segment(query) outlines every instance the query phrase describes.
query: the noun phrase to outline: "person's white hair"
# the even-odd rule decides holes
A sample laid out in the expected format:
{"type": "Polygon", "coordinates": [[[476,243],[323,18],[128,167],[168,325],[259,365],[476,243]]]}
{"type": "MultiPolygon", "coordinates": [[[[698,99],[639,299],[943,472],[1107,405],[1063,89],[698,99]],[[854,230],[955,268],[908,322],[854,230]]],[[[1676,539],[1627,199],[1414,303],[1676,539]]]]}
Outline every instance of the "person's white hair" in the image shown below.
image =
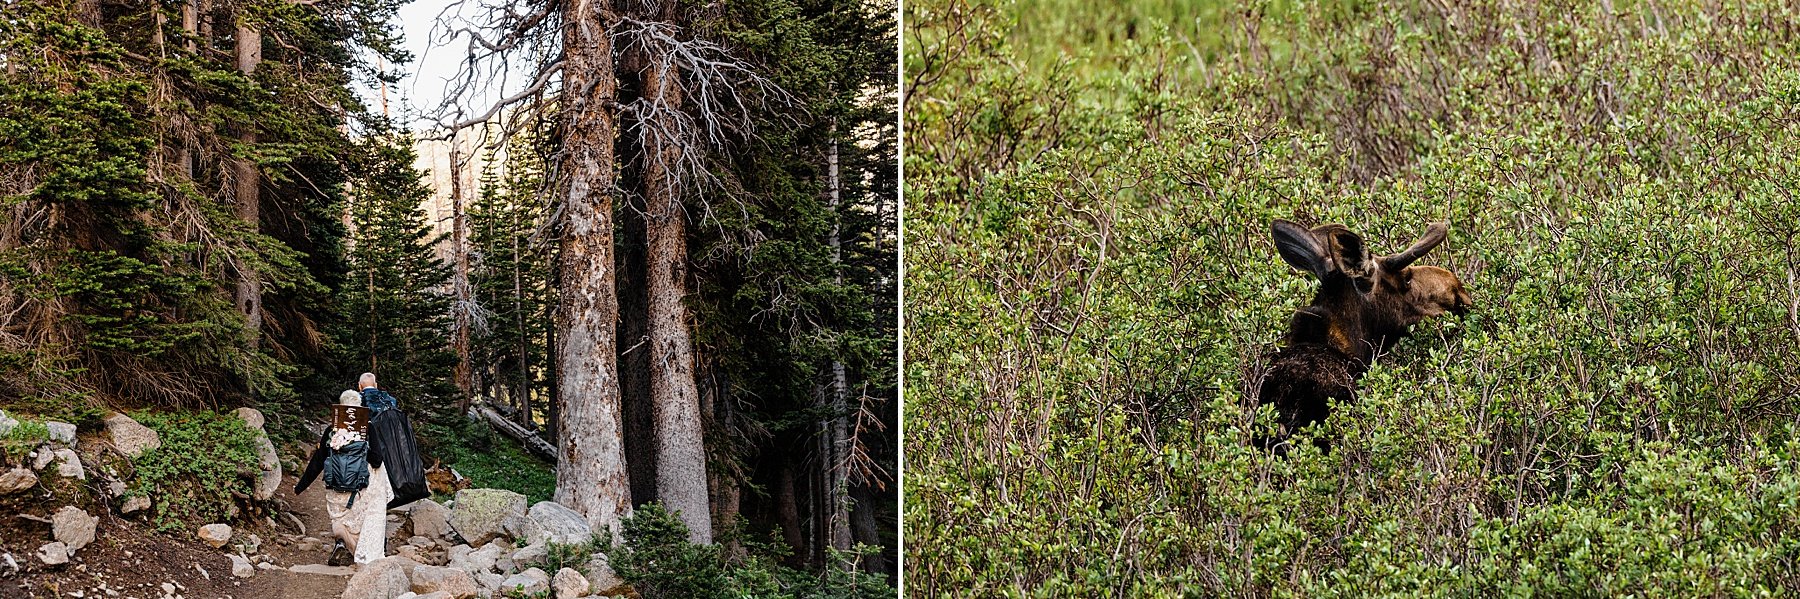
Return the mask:
{"type": "Polygon", "coordinates": [[[376,376],[372,373],[365,372],[359,376],[358,387],[360,389],[364,389],[377,386],[376,380],[376,376]]]}
{"type": "Polygon", "coordinates": [[[362,406],[362,398],[361,393],[353,390],[345,390],[340,395],[338,400],[341,405],[362,406]]]}

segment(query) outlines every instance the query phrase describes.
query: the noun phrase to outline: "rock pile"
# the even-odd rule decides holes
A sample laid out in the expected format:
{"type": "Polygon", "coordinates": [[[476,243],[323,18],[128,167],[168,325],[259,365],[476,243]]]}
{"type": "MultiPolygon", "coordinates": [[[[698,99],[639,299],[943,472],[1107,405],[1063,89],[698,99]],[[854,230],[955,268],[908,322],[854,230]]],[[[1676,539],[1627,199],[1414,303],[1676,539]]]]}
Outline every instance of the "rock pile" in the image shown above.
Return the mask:
{"type": "Polygon", "coordinates": [[[614,573],[602,555],[586,563],[549,572],[549,543],[570,544],[588,541],[594,533],[585,520],[570,508],[548,501],[528,506],[525,496],[499,489],[466,489],[458,493],[450,509],[425,498],[407,508],[413,535],[392,552],[396,555],[362,566],[351,578],[342,597],[382,599],[470,599],[546,592],[557,599],[577,599],[630,594],[628,586],[614,573]]]}

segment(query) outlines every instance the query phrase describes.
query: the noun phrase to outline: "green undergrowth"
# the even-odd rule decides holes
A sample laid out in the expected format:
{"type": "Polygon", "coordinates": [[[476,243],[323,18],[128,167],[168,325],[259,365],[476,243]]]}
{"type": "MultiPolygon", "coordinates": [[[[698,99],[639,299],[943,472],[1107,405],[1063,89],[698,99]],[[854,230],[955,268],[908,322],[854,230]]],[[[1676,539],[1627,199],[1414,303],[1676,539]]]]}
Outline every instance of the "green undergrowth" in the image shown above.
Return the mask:
{"type": "Polygon", "coordinates": [[[505,489],[523,494],[533,503],[552,499],[555,486],[555,466],[531,454],[515,441],[493,432],[485,424],[471,421],[446,425],[431,423],[420,424],[415,429],[423,452],[451,467],[469,479],[472,487],[505,489]]]}
{"type": "Polygon", "coordinates": [[[748,539],[731,539],[743,550],[727,552],[724,544],[699,545],[688,542],[688,530],[676,516],[657,503],[641,505],[621,523],[621,542],[615,543],[603,533],[588,548],[552,548],[552,557],[564,554],[564,559],[596,552],[604,554],[617,575],[631,586],[644,599],[721,599],[741,597],[815,599],[874,599],[894,596],[895,590],[886,583],[883,575],[858,571],[854,566],[861,561],[856,554],[835,555],[833,562],[847,567],[826,567],[823,572],[813,573],[781,565],[788,549],[777,542],[764,543],[748,539]]]}
{"type": "MultiPolygon", "coordinates": [[[[1800,162],[1800,13],[1789,3],[1617,2],[1327,2],[1287,11],[1282,3],[1222,2],[1212,40],[1181,39],[1208,30],[1102,18],[1027,2],[908,1],[906,448],[907,587],[914,596],[1789,596],[1800,589],[1800,444],[1800,320],[1800,162]],[[1449,241],[1420,262],[1454,270],[1475,298],[1470,315],[1427,320],[1361,379],[1358,397],[1306,435],[1330,439],[1328,454],[1306,443],[1283,459],[1253,449],[1248,440],[1271,414],[1253,408],[1264,361],[1317,283],[1282,263],[1268,237],[1272,218],[1350,225],[1380,254],[1402,250],[1436,219],[1450,222],[1449,241]]],[[[1161,15],[1163,3],[1142,1],[1120,14],[1161,15]]]]}
{"type": "Polygon", "coordinates": [[[256,433],[234,414],[205,411],[163,412],[146,411],[130,414],[135,420],[158,433],[161,445],[129,461],[134,474],[128,485],[128,494],[147,496],[151,501],[150,522],[160,530],[176,530],[208,523],[225,521],[235,514],[238,497],[249,497],[253,491],[253,480],[244,474],[257,472],[256,433]]]}

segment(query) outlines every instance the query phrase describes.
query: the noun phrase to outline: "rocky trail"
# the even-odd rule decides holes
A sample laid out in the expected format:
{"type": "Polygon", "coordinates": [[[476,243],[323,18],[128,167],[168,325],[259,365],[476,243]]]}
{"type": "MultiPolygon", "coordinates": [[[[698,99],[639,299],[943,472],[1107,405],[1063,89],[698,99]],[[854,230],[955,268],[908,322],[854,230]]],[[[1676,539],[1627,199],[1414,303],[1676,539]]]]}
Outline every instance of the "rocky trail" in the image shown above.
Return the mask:
{"type": "MultiPolygon", "coordinates": [[[[548,500],[530,505],[524,495],[500,489],[462,489],[446,506],[427,498],[388,512],[386,558],[367,564],[335,567],[326,565],[334,544],[321,486],[296,497],[291,491],[297,480],[270,459],[261,474],[245,474],[255,481],[254,516],[185,530],[160,530],[142,517],[149,501],[125,495],[122,485],[91,466],[114,449],[128,457],[158,444],[154,433],[119,415],[108,421],[107,433],[75,435],[74,426],[51,422],[53,434],[17,464],[0,468],[0,598],[248,599],[462,599],[500,597],[512,591],[560,599],[635,596],[600,556],[552,567],[549,543],[578,544],[594,534],[583,516],[548,500]]],[[[0,413],[0,438],[10,430],[11,419],[0,413]]],[[[244,420],[260,431],[261,417],[251,411],[244,420]]]]}

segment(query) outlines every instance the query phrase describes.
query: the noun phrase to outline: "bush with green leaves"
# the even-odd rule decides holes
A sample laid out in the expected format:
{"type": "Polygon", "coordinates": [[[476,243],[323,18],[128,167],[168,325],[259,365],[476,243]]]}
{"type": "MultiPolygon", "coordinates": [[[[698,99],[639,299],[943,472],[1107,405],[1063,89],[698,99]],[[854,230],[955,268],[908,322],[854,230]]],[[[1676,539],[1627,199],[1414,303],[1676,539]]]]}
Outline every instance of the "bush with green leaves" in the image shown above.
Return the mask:
{"type": "Polygon", "coordinates": [[[894,596],[894,589],[885,582],[885,576],[857,570],[861,557],[880,549],[864,546],[856,552],[833,555],[834,565],[817,574],[783,566],[780,561],[788,552],[785,546],[746,539],[732,539],[741,549],[729,557],[720,544],[699,545],[688,542],[687,528],[676,516],[656,502],[640,506],[621,522],[621,543],[614,543],[602,533],[591,550],[604,554],[614,571],[645,599],[672,598],[758,598],[873,599],[894,596]]]}
{"type": "Polygon", "coordinates": [[[194,411],[190,412],[138,412],[131,416],[158,434],[161,445],[145,452],[130,462],[136,476],[129,485],[129,494],[148,497],[152,502],[151,521],[161,530],[174,530],[194,525],[223,521],[233,513],[232,508],[238,497],[250,497],[253,491],[253,482],[244,474],[257,472],[256,434],[243,420],[230,413],[194,411]]]}
{"type": "Polygon", "coordinates": [[[935,0],[907,3],[906,560],[910,594],[1060,596],[1780,596],[1800,589],[1800,513],[1789,498],[1800,479],[1800,318],[1800,162],[1800,47],[1791,33],[1799,8],[1775,2],[1567,4],[1498,0],[1305,4],[1197,1],[1092,7],[1053,3],[935,0]],[[1402,249],[1433,219],[1451,222],[1449,242],[1421,262],[1454,270],[1474,295],[1474,313],[1424,322],[1361,379],[1358,397],[1302,436],[1330,437],[1328,453],[1306,443],[1279,459],[1248,442],[1268,410],[1254,406],[1264,361],[1318,283],[1282,263],[1268,237],[1272,218],[1350,225],[1380,253],[1402,249]]]}

